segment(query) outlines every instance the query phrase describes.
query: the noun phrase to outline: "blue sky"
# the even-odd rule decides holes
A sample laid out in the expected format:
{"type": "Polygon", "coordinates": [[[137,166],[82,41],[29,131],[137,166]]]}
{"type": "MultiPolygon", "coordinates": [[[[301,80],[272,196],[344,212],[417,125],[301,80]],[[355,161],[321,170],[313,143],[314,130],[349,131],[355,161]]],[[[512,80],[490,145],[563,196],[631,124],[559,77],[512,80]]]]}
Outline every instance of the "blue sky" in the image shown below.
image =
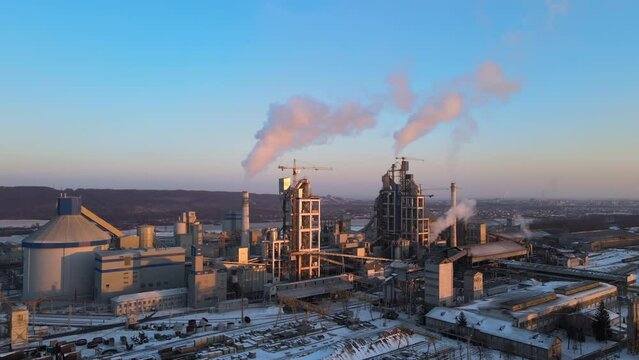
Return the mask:
{"type": "Polygon", "coordinates": [[[393,133],[404,125],[409,115],[386,104],[378,117],[378,125],[354,137],[337,137],[324,145],[314,145],[286,153],[266,170],[253,177],[247,177],[241,164],[256,143],[255,136],[266,120],[269,106],[297,95],[311,96],[332,105],[354,100],[366,103],[381,99],[388,91],[384,78],[397,71],[405,72],[422,100],[433,94],[441,84],[469,73],[486,61],[498,62],[508,78],[520,81],[523,87],[505,103],[493,103],[470,111],[478,125],[476,134],[451,156],[453,122],[440,125],[431,133],[406,147],[404,154],[425,159],[412,165],[418,181],[425,187],[440,187],[455,179],[468,197],[639,197],[639,121],[638,117],[639,82],[638,1],[531,1],[411,1],[175,2],[162,1],[46,2],[0,1],[0,185],[39,185],[63,187],[234,190],[276,192],[277,165],[298,158],[310,164],[333,166],[333,171],[310,174],[317,193],[372,199],[380,185],[380,177],[394,159],[393,133]]]}

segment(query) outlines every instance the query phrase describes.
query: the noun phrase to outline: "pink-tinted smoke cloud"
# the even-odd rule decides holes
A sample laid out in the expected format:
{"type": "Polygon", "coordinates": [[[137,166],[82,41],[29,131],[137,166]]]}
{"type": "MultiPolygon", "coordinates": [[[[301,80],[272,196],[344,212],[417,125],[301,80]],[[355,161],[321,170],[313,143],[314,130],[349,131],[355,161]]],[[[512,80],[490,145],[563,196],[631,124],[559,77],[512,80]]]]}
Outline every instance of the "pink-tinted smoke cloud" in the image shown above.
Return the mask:
{"type": "Polygon", "coordinates": [[[395,106],[404,111],[410,111],[413,109],[417,96],[410,88],[409,81],[406,75],[401,73],[391,74],[387,79],[387,82],[391,89],[391,98],[395,106]]]}
{"type": "MultiPolygon", "coordinates": [[[[492,62],[486,62],[477,68],[473,74],[455,79],[441,87],[442,91],[426,100],[409,118],[402,128],[394,133],[396,153],[400,152],[409,144],[431,132],[436,126],[443,122],[455,120],[468,113],[471,108],[488,102],[494,99],[507,101],[512,94],[520,90],[521,86],[519,82],[506,79],[501,66],[492,62]]],[[[456,132],[464,132],[464,129],[457,127],[456,132]]],[[[461,137],[455,137],[454,141],[460,141],[461,137]]],[[[470,126],[474,126],[474,122],[469,122],[470,126]]]]}
{"type": "Polygon", "coordinates": [[[312,144],[324,144],[338,135],[349,136],[356,135],[366,129],[376,126],[376,116],[380,110],[380,106],[370,106],[366,107],[356,102],[350,102],[334,107],[309,97],[296,96],[289,98],[285,104],[277,103],[271,105],[268,114],[268,118],[263,127],[255,136],[258,141],[242,164],[247,174],[252,176],[263,170],[280,156],[290,150],[302,148],[312,144]]]}
{"type": "Polygon", "coordinates": [[[441,122],[453,120],[459,116],[463,109],[463,96],[459,93],[442,94],[438,99],[433,99],[426,102],[418,111],[411,115],[406,124],[401,130],[395,132],[394,137],[396,141],[395,147],[398,153],[407,145],[430,132],[436,126],[441,122]]]}

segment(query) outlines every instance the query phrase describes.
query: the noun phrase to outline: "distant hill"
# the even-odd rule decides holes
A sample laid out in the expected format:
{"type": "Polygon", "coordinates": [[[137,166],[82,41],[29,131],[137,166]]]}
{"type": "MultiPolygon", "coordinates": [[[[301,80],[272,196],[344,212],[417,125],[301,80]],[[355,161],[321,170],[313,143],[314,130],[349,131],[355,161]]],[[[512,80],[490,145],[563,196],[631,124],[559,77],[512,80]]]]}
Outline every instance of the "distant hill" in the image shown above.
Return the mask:
{"type": "MultiPolygon", "coordinates": [[[[241,209],[241,192],[170,190],[123,190],[101,189],[65,189],[65,194],[82,196],[84,206],[117,226],[126,226],[144,223],[161,224],[172,224],[182,211],[189,210],[196,211],[201,220],[209,223],[221,221],[227,211],[241,209]]],[[[55,201],[61,191],[47,187],[0,187],[0,219],[50,219],[55,213],[55,201]]],[[[279,221],[281,214],[281,205],[277,194],[251,194],[251,222],[279,221]]],[[[327,195],[322,204],[324,218],[334,217],[344,212],[349,212],[355,216],[364,216],[369,214],[372,208],[372,201],[351,200],[327,195]]]]}

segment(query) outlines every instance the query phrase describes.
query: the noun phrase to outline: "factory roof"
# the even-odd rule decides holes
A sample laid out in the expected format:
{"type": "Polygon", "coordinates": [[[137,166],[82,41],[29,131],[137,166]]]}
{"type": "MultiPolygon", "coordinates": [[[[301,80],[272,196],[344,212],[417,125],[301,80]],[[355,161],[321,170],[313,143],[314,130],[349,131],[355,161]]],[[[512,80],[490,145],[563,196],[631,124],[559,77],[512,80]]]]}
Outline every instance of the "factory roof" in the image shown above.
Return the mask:
{"type": "Polygon", "coordinates": [[[28,248],[62,248],[103,245],[107,244],[111,237],[108,233],[102,230],[96,225],[81,215],[61,215],[52,219],[45,225],[23,240],[22,245],[28,248]]]}
{"type": "Polygon", "coordinates": [[[531,320],[584,302],[602,296],[616,296],[616,287],[602,282],[595,288],[583,287],[584,283],[557,281],[542,283],[534,281],[519,289],[482,300],[476,301],[468,305],[461,307],[461,309],[477,311],[486,314],[492,314],[496,317],[507,319],[516,319],[521,322],[531,320]],[[560,293],[573,285],[577,286],[581,284],[584,290],[566,295],[560,293]]]}
{"type": "Polygon", "coordinates": [[[499,260],[498,264],[504,267],[519,270],[527,271],[529,274],[534,273],[564,278],[575,278],[619,283],[634,284],[636,281],[636,276],[633,274],[623,275],[602,271],[589,270],[576,268],[567,268],[562,266],[558,266],[538,263],[532,263],[510,260],[499,260]]]}
{"type": "Polygon", "coordinates": [[[493,259],[499,259],[508,258],[516,256],[523,256],[528,253],[527,248],[513,241],[507,240],[503,240],[484,244],[476,244],[462,247],[468,251],[468,253],[472,258],[474,263],[477,262],[493,259]]]}
{"type": "Polygon", "coordinates": [[[162,297],[178,295],[187,294],[187,288],[176,288],[172,289],[162,290],[143,292],[123,295],[117,296],[112,298],[111,301],[117,303],[158,298],[158,297],[162,297]]]}
{"type": "Polygon", "coordinates": [[[485,316],[472,311],[464,311],[458,308],[436,307],[426,314],[427,319],[428,318],[445,322],[456,326],[458,317],[462,311],[466,317],[468,326],[473,328],[477,331],[496,337],[502,338],[540,348],[551,349],[558,340],[557,337],[515,327],[508,321],[485,316]]]}

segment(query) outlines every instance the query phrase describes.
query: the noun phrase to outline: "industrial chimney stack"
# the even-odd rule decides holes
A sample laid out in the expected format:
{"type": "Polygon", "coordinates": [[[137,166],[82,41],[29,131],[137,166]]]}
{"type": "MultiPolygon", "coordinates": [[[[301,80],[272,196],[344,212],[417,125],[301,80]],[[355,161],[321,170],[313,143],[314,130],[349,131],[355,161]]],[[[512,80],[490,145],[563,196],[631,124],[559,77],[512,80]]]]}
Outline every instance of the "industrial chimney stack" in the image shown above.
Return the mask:
{"type": "MultiPolygon", "coordinates": [[[[456,247],[457,245],[457,221],[456,214],[451,227],[450,242],[449,247],[456,247]]],[[[457,193],[456,183],[452,182],[450,187],[451,193],[451,209],[455,209],[457,201],[456,200],[457,193]]]]}
{"type": "Polygon", "coordinates": [[[241,243],[241,247],[249,247],[249,239],[250,237],[249,232],[250,228],[249,211],[249,191],[243,191],[242,210],[242,220],[241,243]]]}

